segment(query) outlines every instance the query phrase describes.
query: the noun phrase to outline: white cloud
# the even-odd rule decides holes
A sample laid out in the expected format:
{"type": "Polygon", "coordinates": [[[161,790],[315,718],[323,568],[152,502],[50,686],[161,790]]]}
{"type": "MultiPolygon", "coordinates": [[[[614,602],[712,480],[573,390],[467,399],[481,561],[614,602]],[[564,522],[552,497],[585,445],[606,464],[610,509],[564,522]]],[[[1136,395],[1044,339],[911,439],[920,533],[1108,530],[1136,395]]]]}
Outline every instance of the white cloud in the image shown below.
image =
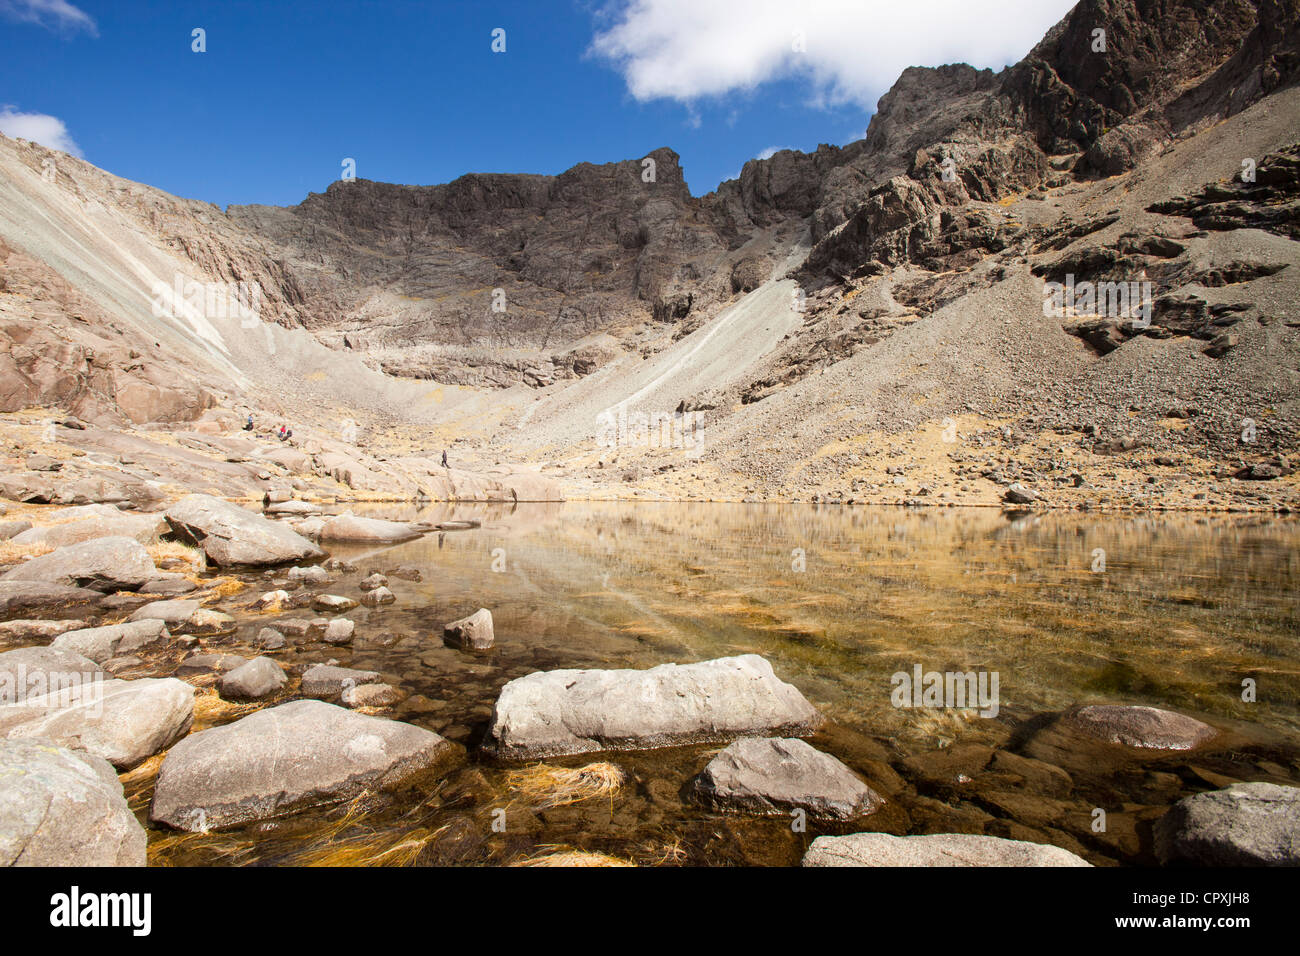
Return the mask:
{"type": "Polygon", "coordinates": [[[1073,0],[799,0],[618,0],[601,10],[598,20],[607,26],[595,34],[590,51],[622,71],[631,95],[642,101],[665,98],[690,103],[698,99],[754,89],[768,81],[799,76],[811,85],[811,99],[820,106],[857,105],[869,110],[906,67],[961,62],[997,69],[1021,59],[1074,4],[1073,0]]]}
{"type": "Polygon", "coordinates": [[[0,13],[13,20],[38,24],[47,28],[71,32],[83,31],[93,36],[98,36],[97,26],[93,18],[79,8],[65,0],[0,0],[0,13]]]}
{"type": "Polygon", "coordinates": [[[753,157],[759,160],[765,160],[770,158],[778,152],[783,150],[792,149],[792,147],[784,146],[769,146],[753,157]]]}
{"type": "Polygon", "coordinates": [[[69,133],[64,122],[56,117],[43,114],[18,112],[12,107],[7,106],[0,110],[0,132],[9,137],[26,139],[53,149],[59,150],[80,158],[84,154],[69,133]]]}

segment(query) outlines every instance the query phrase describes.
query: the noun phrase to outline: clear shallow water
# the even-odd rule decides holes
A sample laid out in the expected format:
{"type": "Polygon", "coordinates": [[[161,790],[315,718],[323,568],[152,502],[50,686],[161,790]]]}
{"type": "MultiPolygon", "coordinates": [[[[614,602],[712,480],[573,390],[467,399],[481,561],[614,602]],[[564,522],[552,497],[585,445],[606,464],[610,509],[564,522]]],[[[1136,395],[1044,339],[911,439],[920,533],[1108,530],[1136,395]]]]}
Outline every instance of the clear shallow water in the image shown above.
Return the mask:
{"type": "MultiPolygon", "coordinates": [[[[638,667],[759,653],[835,722],[814,744],[843,758],[881,792],[897,787],[889,808],[853,828],[925,833],[976,825],[974,831],[1041,839],[1093,854],[1094,862],[1145,862],[1143,811],[1155,816],[1181,795],[1234,779],[1300,779],[1293,746],[1300,737],[1300,523],[1259,518],[1035,516],[1012,519],[991,510],[905,510],[798,505],[571,503],[556,505],[355,508],[395,519],[479,518],[481,529],[443,533],[385,550],[334,549],[358,569],[326,590],[355,596],[357,580],[369,571],[418,566],[423,581],[390,580],[398,603],[381,610],[357,609],[358,637],[352,649],[313,647],[285,657],[286,664],[322,660],[378,670],[411,696],[394,714],[469,746],[471,763],[437,790],[377,802],[340,824],[343,811],[311,814],[253,832],[155,839],[156,862],[304,862],[345,844],[358,852],[401,839],[412,846],[382,862],[509,862],[559,845],[596,849],[640,862],[793,863],[816,831],[792,835],[788,822],[709,814],[682,801],[681,788],[707,761],[710,747],[608,757],[634,777],[615,797],[546,811],[520,805],[503,769],[474,756],[501,684],[534,670],[561,667],[638,667]],[[977,777],[970,794],[935,781],[925,761],[990,747],[1039,756],[1031,734],[1044,715],[1086,701],[1166,706],[1209,720],[1239,736],[1236,752],[1195,760],[1177,755],[1134,765],[1110,752],[1066,756],[1076,784],[1052,819],[986,792],[1009,783],[977,777]],[[997,671],[1000,714],[987,720],[967,712],[901,709],[891,706],[892,673],[926,671],[997,671]],[[497,648],[474,657],[442,646],[441,625],[483,606],[493,611],[497,648]],[[1089,835],[1086,810],[1107,802],[1134,806],[1134,833],[1127,844],[1089,835]],[[528,824],[493,833],[490,810],[509,804],[528,824]],[[1258,702],[1242,702],[1242,680],[1256,681],[1258,702]]],[[[272,621],[261,616],[241,629],[244,640],[272,621]]],[[[1050,798],[1027,783],[1014,785],[1037,800],[1050,798]]],[[[553,762],[576,767],[602,757],[553,762]]]]}

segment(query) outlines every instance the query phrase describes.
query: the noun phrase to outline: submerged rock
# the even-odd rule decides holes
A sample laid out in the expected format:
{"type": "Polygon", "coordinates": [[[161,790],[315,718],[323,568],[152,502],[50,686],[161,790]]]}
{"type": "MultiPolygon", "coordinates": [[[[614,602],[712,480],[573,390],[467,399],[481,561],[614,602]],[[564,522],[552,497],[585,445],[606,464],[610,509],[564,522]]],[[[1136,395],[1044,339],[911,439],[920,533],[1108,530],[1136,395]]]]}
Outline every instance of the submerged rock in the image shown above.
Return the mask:
{"type": "Polygon", "coordinates": [[[156,679],[91,681],[74,688],[28,698],[22,703],[0,708],[0,738],[46,738],[63,747],[85,751],[104,758],[121,770],[130,768],[171,745],[189,730],[193,717],[193,688],[180,680],[156,679]]]}
{"type": "Polygon", "coordinates": [[[1073,853],[1058,847],[981,835],[959,834],[935,834],[899,837],[883,833],[858,833],[845,836],[823,836],[814,840],[802,861],[804,867],[1008,867],[1086,867],[1092,865],[1073,853]]]}
{"type": "Polygon", "coordinates": [[[94,866],[146,866],[146,833],[129,808],[121,784],[112,766],[101,757],[53,746],[50,742],[37,740],[0,740],[0,851],[0,866],[94,866]]]}
{"type": "Polygon", "coordinates": [[[293,701],[257,712],[232,723],[197,733],[173,747],[162,763],[151,810],[152,821],[193,832],[279,817],[307,808],[341,802],[364,792],[392,789],[422,777],[441,775],[457,761],[464,751],[438,735],[412,725],[358,714],[321,701],[293,701]]]}
{"type": "Polygon", "coordinates": [[[185,497],[166,510],[166,519],[173,532],[182,540],[202,549],[210,561],[220,566],[262,566],[323,557],[326,553],[310,541],[284,525],[213,496],[194,494],[185,497]]]}
{"type": "Polygon", "coordinates": [[[488,650],[494,645],[494,632],[492,615],[488,609],[480,608],[474,614],[444,625],[444,644],[466,650],[488,650]]]}
{"type": "Polygon", "coordinates": [[[840,761],[797,739],[745,738],[732,743],[710,761],[692,785],[692,795],[698,801],[717,810],[732,810],[774,815],[787,815],[794,809],[804,809],[809,816],[822,819],[849,820],[872,813],[884,803],[883,799],[858,778],[840,761]]]}
{"type": "Polygon", "coordinates": [[[1193,718],[1173,712],[1152,707],[1121,705],[1092,705],[1066,714],[1062,719],[1064,725],[1088,736],[1129,747],[1165,750],[1190,750],[1218,735],[1215,729],[1193,718]]]}
{"type": "Polygon", "coordinates": [[[332,578],[325,569],[319,566],[308,566],[290,568],[287,574],[288,580],[302,583],[309,586],[320,586],[329,582],[332,578]]]}
{"type": "Polygon", "coordinates": [[[815,731],[825,720],[794,686],[779,681],[768,662],[754,654],[684,665],[666,664],[646,670],[560,670],[533,673],[505,684],[496,703],[484,747],[505,758],[520,759],[608,750],[634,750],[727,740],[753,735],[805,736],[815,731]]]}
{"type": "Polygon", "coordinates": [[[1154,825],[1155,853],[1162,863],[1213,866],[1300,866],[1300,788],[1260,782],[1236,784],[1221,790],[1197,794],[1180,800],[1154,825]]]}

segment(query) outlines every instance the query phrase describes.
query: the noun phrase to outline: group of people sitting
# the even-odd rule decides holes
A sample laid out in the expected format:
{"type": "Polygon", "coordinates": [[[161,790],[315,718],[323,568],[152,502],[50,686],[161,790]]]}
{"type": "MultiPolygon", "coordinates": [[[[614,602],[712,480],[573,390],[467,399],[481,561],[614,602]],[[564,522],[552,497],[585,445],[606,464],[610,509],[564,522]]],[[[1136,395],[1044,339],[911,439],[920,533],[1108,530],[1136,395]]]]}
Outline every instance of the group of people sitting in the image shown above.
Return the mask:
{"type": "MultiPolygon", "coordinates": [[[[285,441],[293,436],[292,430],[288,428],[282,423],[277,430],[272,433],[281,441],[285,441]]],[[[254,422],[253,417],[250,413],[242,430],[250,432],[254,431],[254,422]]]]}

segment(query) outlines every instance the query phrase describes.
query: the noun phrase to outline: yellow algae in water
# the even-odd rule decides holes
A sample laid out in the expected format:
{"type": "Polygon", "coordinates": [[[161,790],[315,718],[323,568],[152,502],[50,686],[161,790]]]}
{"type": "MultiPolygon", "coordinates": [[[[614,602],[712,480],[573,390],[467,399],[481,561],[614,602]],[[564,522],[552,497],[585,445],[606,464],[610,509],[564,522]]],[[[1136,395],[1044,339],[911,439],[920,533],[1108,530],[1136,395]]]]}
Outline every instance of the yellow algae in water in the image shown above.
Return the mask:
{"type": "Polygon", "coordinates": [[[527,802],[542,808],[559,807],[602,796],[613,796],[623,785],[627,775],[616,765],[605,761],[574,769],[553,767],[541,764],[507,773],[506,784],[510,789],[518,791],[527,802]]]}
{"type": "Polygon", "coordinates": [[[552,853],[533,857],[510,864],[515,867],[635,867],[633,862],[600,853],[565,849],[552,853]]]}

